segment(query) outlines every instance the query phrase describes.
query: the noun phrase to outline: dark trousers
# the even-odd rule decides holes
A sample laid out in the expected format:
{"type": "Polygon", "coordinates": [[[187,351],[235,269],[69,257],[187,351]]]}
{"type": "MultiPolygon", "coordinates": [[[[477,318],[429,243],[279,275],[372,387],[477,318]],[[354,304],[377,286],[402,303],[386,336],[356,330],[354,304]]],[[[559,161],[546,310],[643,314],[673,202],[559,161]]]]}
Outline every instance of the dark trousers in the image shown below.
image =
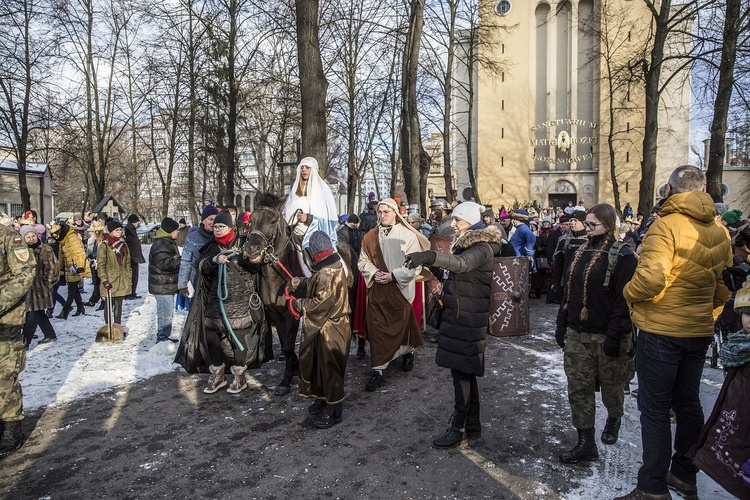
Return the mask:
{"type": "Polygon", "coordinates": [[[131,295],[133,296],[137,295],[137,288],[139,277],[138,269],[139,265],[138,263],[131,260],[132,279],[131,284],[131,295]]]}
{"type": "Polygon", "coordinates": [[[478,413],[479,401],[479,394],[477,380],[477,376],[468,374],[451,368],[451,373],[453,381],[455,397],[453,426],[458,427],[464,427],[472,408],[476,408],[478,413]]]}
{"type": "Polygon", "coordinates": [[[697,442],[704,423],[704,417],[699,395],[700,383],[707,349],[712,337],[686,338],[669,337],[640,331],[638,336],[636,358],[639,390],[638,401],[642,431],[643,463],[638,473],[638,490],[653,494],[663,494],[668,492],[665,476],[669,470],[677,477],[695,485],[698,468],[685,455],[692,445],[697,442]],[[674,439],[674,455],[670,420],[670,407],[674,410],[676,417],[676,429],[674,439]]]}
{"type": "Polygon", "coordinates": [[[100,289],[101,281],[96,270],[92,268],[92,279],[94,287],[93,291],[90,297],[88,302],[95,305],[101,300],[101,296],[100,289]]]}
{"type": "Polygon", "coordinates": [[[56,334],[44,310],[40,310],[38,311],[30,311],[26,313],[26,321],[23,328],[23,335],[26,346],[29,346],[32,340],[37,327],[40,327],[45,338],[56,338],[56,334]]]}
{"type": "Polygon", "coordinates": [[[65,300],[62,296],[58,291],[60,287],[66,284],[64,276],[61,276],[58,281],[53,287],[52,289],[53,307],[48,310],[50,315],[54,309],[54,306],[59,302],[64,308],[65,304],[65,300]]]}
{"type": "Polygon", "coordinates": [[[64,305],[64,309],[71,309],[74,300],[78,311],[84,310],[83,303],[79,286],[79,282],[68,282],[67,285],[67,297],[64,305]]]}
{"type": "MultiPolygon", "coordinates": [[[[123,297],[122,296],[118,297],[112,297],[113,322],[122,325],[122,311],[123,297]]],[[[109,304],[105,304],[104,315],[105,323],[109,322],[108,321],[109,304]]],[[[105,299],[106,302],[106,296],[105,299]]]]}
{"type": "MultiPolygon", "coordinates": [[[[247,361],[248,348],[245,345],[245,350],[241,351],[232,345],[222,342],[223,333],[219,331],[210,329],[206,329],[205,333],[211,365],[220,366],[221,364],[230,363],[236,366],[241,366],[246,365],[247,361]]],[[[242,340],[250,330],[244,329],[240,330],[235,330],[235,335],[242,340]]]]}

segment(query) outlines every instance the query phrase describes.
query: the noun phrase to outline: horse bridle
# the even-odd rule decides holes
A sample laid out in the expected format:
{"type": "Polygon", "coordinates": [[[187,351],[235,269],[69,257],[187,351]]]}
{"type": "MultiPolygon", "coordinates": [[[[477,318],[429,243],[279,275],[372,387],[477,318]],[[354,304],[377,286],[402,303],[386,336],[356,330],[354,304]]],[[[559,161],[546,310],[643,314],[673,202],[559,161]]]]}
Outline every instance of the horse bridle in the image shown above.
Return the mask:
{"type": "MultiPolygon", "coordinates": [[[[281,229],[278,225],[276,231],[270,240],[265,234],[255,229],[251,230],[250,235],[258,235],[263,241],[266,246],[263,250],[263,264],[277,264],[291,280],[294,277],[275,254],[274,245],[280,233],[281,229]]],[[[281,219],[281,214],[275,209],[268,207],[257,207],[256,210],[266,210],[276,212],[281,219]]],[[[280,253],[284,251],[291,241],[291,236],[280,250],[280,253]]]]}

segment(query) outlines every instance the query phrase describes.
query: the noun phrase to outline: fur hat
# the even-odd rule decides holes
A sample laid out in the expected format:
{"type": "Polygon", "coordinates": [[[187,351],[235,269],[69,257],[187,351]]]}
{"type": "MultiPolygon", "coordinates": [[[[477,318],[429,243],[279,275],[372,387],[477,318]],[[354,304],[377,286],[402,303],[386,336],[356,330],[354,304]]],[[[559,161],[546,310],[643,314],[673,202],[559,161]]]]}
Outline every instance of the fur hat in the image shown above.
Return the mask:
{"type": "Polygon", "coordinates": [[[312,255],[313,262],[317,262],[334,253],[334,250],[329,236],[324,231],[315,231],[311,236],[309,242],[309,250],[311,257],[312,255]]]}
{"type": "Polygon", "coordinates": [[[140,220],[137,214],[132,214],[128,216],[127,221],[130,224],[141,221],[140,220]]]}
{"type": "Polygon", "coordinates": [[[511,219],[521,221],[527,221],[529,218],[529,212],[523,209],[516,209],[510,216],[511,219]]]}
{"type": "Polygon", "coordinates": [[[582,210],[578,210],[574,211],[571,217],[571,219],[576,219],[582,222],[584,222],[586,218],[586,212],[582,210]]]}
{"type": "Polygon", "coordinates": [[[112,233],[115,229],[122,228],[122,224],[117,220],[115,219],[111,219],[113,220],[109,220],[106,224],[106,229],[108,233],[112,233]]]}
{"type": "Polygon", "coordinates": [[[740,210],[735,209],[728,211],[722,215],[721,220],[725,222],[729,225],[735,224],[741,219],[743,214],[740,210]]]}
{"type": "Polygon", "coordinates": [[[206,219],[212,215],[218,215],[219,213],[218,209],[215,206],[211,205],[207,205],[203,210],[201,214],[201,221],[205,220],[206,219]]]}
{"type": "Polygon", "coordinates": [[[22,237],[25,236],[26,233],[33,232],[36,234],[36,232],[35,228],[31,225],[25,225],[20,228],[19,232],[22,237]]]}
{"type": "Polygon", "coordinates": [[[216,217],[213,222],[214,225],[221,224],[228,226],[230,228],[234,228],[234,223],[232,219],[231,213],[227,210],[226,210],[219,213],[216,217]]]}
{"type": "Polygon", "coordinates": [[[485,210],[485,207],[474,202],[467,201],[460,204],[455,207],[452,213],[452,217],[458,218],[467,222],[472,226],[482,220],[482,214],[485,210]]]}
{"type": "Polygon", "coordinates": [[[166,232],[171,233],[179,228],[178,224],[173,218],[166,217],[161,221],[160,228],[166,232]]]}

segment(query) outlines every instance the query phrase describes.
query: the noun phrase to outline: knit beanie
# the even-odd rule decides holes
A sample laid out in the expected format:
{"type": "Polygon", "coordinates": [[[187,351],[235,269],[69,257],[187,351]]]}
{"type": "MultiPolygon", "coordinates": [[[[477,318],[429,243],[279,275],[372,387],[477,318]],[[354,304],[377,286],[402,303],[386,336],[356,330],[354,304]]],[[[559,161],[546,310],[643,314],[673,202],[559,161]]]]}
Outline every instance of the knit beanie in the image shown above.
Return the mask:
{"type": "Polygon", "coordinates": [[[421,222],[422,219],[419,213],[413,212],[409,214],[408,214],[406,218],[406,221],[410,223],[413,222],[421,222]]]}
{"type": "Polygon", "coordinates": [[[309,247],[309,251],[313,259],[313,262],[317,262],[334,253],[334,252],[330,238],[324,231],[316,231],[310,236],[309,247]]]}
{"type": "Polygon", "coordinates": [[[122,228],[122,224],[118,221],[116,219],[112,219],[106,223],[107,232],[110,233],[119,228],[122,228]]]}
{"type": "Polygon", "coordinates": [[[740,210],[735,209],[728,211],[722,215],[721,220],[725,222],[730,225],[737,223],[741,218],[743,214],[740,210]]]}
{"type": "Polygon", "coordinates": [[[349,214],[347,222],[355,224],[360,222],[359,217],[355,214],[349,214]]]}
{"type": "Polygon", "coordinates": [[[462,203],[461,203],[454,208],[451,216],[466,221],[471,226],[481,221],[483,212],[485,211],[485,207],[474,202],[467,201],[462,203]]]}
{"type": "Polygon", "coordinates": [[[130,214],[132,215],[128,216],[127,221],[128,223],[132,224],[140,221],[139,216],[135,214],[130,214]]]}
{"type": "Polygon", "coordinates": [[[499,219],[502,220],[506,220],[510,219],[510,215],[506,210],[502,210],[499,216],[499,219]]]}
{"type": "Polygon", "coordinates": [[[34,227],[30,225],[25,225],[20,228],[19,232],[22,237],[25,236],[26,233],[33,232],[36,234],[36,231],[34,227]]]}
{"type": "Polygon", "coordinates": [[[577,210],[573,212],[572,217],[582,222],[585,222],[586,218],[586,212],[582,210],[577,210]]]}
{"type": "Polygon", "coordinates": [[[160,228],[166,232],[171,233],[179,228],[178,224],[173,218],[166,217],[161,221],[160,228]]]}
{"type": "Polygon", "coordinates": [[[218,209],[215,206],[211,205],[207,205],[203,210],[201,214],[201,221],[202,221],[213,215],[218,215],[219,213],[218,209]]]}
{"type": "Polygon", "coordinates": [[[231,213],[227,210],[226,210],[219,213],[215,218],[213,222],[214,226],[218,224],[222,224],[227,226],[231,228],[234,227],[234,222],[233,224],[231,213]]]}
{"type": "Polygon", "coordinates": [[[184,217],[179,219],[179,224],[186,224],[186,221],[184,217]]]}

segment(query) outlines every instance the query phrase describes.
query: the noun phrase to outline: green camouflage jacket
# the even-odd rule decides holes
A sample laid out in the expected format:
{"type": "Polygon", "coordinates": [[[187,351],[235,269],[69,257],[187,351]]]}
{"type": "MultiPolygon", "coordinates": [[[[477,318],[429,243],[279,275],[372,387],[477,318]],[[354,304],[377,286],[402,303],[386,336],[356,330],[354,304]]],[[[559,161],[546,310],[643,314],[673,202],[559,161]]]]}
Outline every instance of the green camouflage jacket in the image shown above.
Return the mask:
{"type": "Polygon", "coordinates": [[[36,263],[33,253],[28,247],[19,233],[5,226],[0,225],[0,327],[19,326],[24,325],[26,309],[25,304],[26,295],[34,280],[36,263]]]}

